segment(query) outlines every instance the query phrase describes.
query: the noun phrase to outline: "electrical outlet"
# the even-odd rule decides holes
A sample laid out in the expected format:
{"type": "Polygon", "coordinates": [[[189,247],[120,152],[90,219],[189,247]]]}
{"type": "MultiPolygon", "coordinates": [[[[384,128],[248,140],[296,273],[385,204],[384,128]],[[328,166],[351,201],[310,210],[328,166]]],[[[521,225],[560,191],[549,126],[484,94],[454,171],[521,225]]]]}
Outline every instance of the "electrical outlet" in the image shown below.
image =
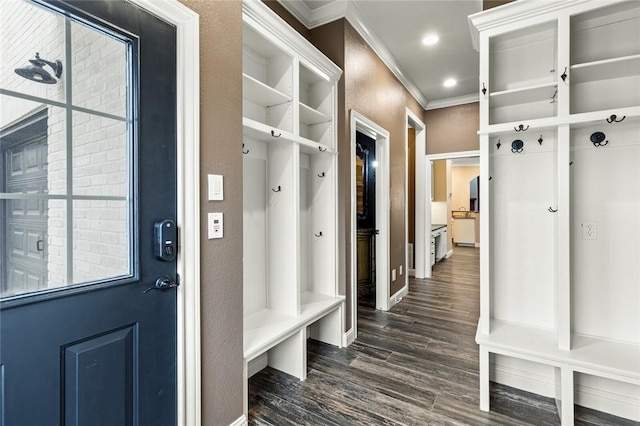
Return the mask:
{"type": "Polygon", "coordinates": [[[582,225],[582,239],[585,240],[597,240],[598,238],[598,231],[597,222],[583,222],[582,225]]]}

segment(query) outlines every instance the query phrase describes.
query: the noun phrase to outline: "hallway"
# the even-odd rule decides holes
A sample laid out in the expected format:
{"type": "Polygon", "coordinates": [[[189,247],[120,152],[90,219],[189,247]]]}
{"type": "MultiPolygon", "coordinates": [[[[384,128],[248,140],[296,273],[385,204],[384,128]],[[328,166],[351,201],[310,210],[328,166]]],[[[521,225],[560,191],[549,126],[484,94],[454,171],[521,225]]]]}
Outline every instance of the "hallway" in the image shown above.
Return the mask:
{"type": "MultiPolygon", "coordinates": [[[[308,344],[308,378],[304,382],[268,367],[249,380],[249,423],[256,425],[475,425],[559,425],[554,401],[499,385],[492,386],[492,412],[485,413],[478,410],[478,349],[474,341],[479,309],[479,249],[456,247],[452,257],[435,265],[432,279],[410,279],[410,293],[388,312],[375,311],[374,305],[359,305],[358,339],[347,348],[340,349],[310,340],[308,344]]],[[[576,413],[576,425],[631,425],[636,423],[580,408],[576,413]]]]}

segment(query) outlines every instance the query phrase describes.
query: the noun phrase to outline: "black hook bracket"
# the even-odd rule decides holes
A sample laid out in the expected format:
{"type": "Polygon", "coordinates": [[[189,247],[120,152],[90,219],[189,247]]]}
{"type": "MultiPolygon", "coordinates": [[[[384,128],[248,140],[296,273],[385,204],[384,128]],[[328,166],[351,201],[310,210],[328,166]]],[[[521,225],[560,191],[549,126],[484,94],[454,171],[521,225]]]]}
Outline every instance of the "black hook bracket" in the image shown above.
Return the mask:
{"type": "Polygon", "coordinates": [[[514,129],[516,132],[520,132],[528,130],[530,126],[528,124],[525,129],[524,124],[520,124],[517,128],[515,126],[514,129]]]}
{"type": "Polygon", "coordinates": [[[274,130],[271,130],[271,136],[277,138],[281,136],[282,134],[280,133],[276,135],[274,130]]]}
{"type": "Polygon", "coordinates": [[[483,86],[482,90],[481,90],[484,96],[486,96],[487,90],[486,86],[485,88],[485,84],[483,81],[483,86]]]}
{"type": "Polygon", "coordinates": [[[591,142],[592,142],[595,147],[600,147],[608,145],[609,141],[604,139],[606,139],[606,135],[602,132],[594,132],[590,137],[591,142]]]}
{"type": "Polygon", "coordinates": [[[251,151],[248,149],[244,150],[246,149],[244,149],[245,145],[243,142],[242,147],[242,153],[245,155],[249,153],[251,151]]]}
{"type": "Polygon", "coordinates": [[[554,213],[558,211],[558,209],[556,209],[558,208],[554,209],[551,207],[549,207],[548,210],[549,212],[554,213]]]}
{"type": "Polygon", "coordinates": [[[278,187],[274,189],[273,187],[272,190],[272,191],[278,193],[276,192],[281,192],[281,186],[279,186],[281,185],[277,186],[278,187]]]}
{"type": "Polygon", "coordinates": [[[539,140],[538,138],[538,142],[541,146],[543,142],[543,138],[541,134],[539,140]]]}
{"type": "Polygon", "coordinates": [[[325,172],[323,172],[317,175],[319,178],[324,178],[326,176],[325,172]]]}
{"type": "Polygon", "coordinates": [[[513,141],[511,145],[511,149],[512,153],[522,153],[524,150],[524,143],[522,140],[518,139],[517,139],[513,141]]]}
{"type": "Polygon", "coordinates": [[[322,231],[321,231],[318,233],[313,234],[317,237],[322,237],[323,233],[322,235],[322,231]]]}
{"type": "Polygon", "coordinates": [[[623,121],[626,117],[627,116],[624,116],[621,118],[619,120],[615,114],[613,114],[608,118],[606,120],[609,124],[610,122],[610,124],[614,122],[618,123],[623,121]]]}
{"type": "Polygon", "coordinates": [[[502,144],[501,143],[500,139],[499,139],[496,145],[497,149],[499,150],[502,144]]]}
{"type": "Polygon", "coordinates": [[[326,152],[327,150],[328,149],[321,146],[318,146],[319,151],[322,152],[326,152]]]}
{"type": "Polygon", "coordinates": [[[566,66],[562,75],[561,76],[561,80],[562,78],[563,82],[565,82],[568,76],[567,72],[567,68],[566,66]]]}

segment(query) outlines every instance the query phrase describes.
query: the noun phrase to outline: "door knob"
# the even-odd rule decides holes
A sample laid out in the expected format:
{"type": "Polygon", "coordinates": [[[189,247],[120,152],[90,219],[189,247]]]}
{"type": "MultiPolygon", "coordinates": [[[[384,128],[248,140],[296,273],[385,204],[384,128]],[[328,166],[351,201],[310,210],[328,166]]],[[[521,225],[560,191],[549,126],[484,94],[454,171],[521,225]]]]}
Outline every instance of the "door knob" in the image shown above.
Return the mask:
{"type": "Polygon", "coordinates": [[[158,277],[153,287],[146,289],[143,293],[145,294],[152,290],[165,290],[176,287],[180,286],[179,279],[179,275],[177,280],[173,280],[170,276],[166,275],[158,277]]]}

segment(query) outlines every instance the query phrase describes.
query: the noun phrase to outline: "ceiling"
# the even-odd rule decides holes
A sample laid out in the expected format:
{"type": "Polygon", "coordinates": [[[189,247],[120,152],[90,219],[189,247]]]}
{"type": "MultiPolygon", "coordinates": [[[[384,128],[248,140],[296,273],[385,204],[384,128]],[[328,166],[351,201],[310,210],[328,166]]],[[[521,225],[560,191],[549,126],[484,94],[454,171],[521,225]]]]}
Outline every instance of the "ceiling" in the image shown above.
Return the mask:
{"type": "Polygon", "coordinates": [[[467,16],[482,10],[482,0],[291,0],[277,0],[299,20],[309,28],[314,28],[344,16],[372,47],[382,59],[426,110],[473,101],[478,99],[478,53],[472,46],[467,16]],[[424,36],[433,33],[438,34],[439,42],[432,46],[423,46],[422,41],[424,36]],[[443,81],[453,77],[458,83],[452,87],[443,87],[443,81]]]}

